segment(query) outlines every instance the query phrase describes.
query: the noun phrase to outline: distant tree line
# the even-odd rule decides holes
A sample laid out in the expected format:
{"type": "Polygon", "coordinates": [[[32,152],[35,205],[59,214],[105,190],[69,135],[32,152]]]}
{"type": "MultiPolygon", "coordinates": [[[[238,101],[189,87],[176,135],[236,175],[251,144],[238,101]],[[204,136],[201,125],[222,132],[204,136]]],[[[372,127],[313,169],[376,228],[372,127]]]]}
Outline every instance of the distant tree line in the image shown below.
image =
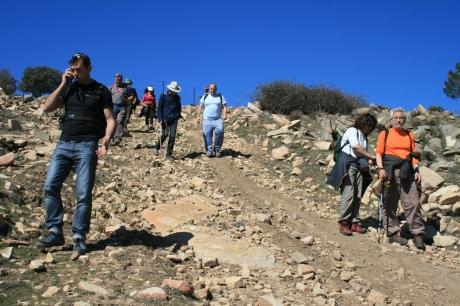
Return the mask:
{"type": "Polygon", "coordinates": [[[6,94],[10,95],[15,93],[18,88],[24,92],[31,93],[34,97],[38,97],[44,94],[50,93],[57,88],[61,80],[61,72],[53,68],[45,66],[41,66],[37,67],[26,67],[18,87],[17,82],[9,70],[5,69],[0,69],[0,86],[6,94]]]}

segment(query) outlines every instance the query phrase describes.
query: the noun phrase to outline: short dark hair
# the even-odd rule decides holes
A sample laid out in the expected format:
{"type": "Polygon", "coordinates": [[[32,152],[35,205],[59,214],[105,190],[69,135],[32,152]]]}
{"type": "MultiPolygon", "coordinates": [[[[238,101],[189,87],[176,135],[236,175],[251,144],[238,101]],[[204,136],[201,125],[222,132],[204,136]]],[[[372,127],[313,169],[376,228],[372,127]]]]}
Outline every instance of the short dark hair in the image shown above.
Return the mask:
{"type": "Polygon", "coordinates": [[[79,62],[81,62],[84,66],[88,67],[91,65],[91,61],[88,55],[87,55],[83,53],[75,53],[71,58],[69,61],[69,65],[73,65],[79,62]]]}
{"type": "Polygon", "coordinates": [[[376,127],[378,122],[377,121],[376,117],[369,113],[365,113],[358,116],[355,120],[354,126],[355,128],[360,130],[364,129],[365,126],[370,126],[372,129],[373,131],[376,127]]]}

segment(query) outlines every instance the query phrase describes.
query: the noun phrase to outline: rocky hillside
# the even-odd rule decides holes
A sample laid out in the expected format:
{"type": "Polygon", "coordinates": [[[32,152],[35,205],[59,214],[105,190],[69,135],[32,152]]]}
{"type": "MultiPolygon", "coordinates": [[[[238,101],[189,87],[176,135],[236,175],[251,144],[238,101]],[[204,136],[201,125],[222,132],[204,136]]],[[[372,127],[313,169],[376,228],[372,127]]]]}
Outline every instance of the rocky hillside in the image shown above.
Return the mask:
{"type": "MultiPolygon", "coordinates": [[[[369,191],[363,201],[362,221],[371,228],[367,234],[348,237],[339,234],[336,222],[339,195],[324,184],[325,172],[331,166],[329,124],[342,129],[352,123],[350,116],[307,116],[290,121],[286,117],[264,113],[254,104],[231,110],[226,129],[223,159],[207,159],[203,153],[201,131],[194,121],[194,108],[186,107],[179,127],[175,153],[177,159],[172,162],[153,156],[150,149],[158,135],[158,130],[144,133],[141,119],[134,115],[129,137],[124,138],[120,146],[111,148],[109,155],[99,161],[93,206],[92,227],[88,237],[89,253],[75,262],[69,261],[71,246],[69,238],[66,246],[42,252],[33,245],[44,233],[43,184],[48,163],[59,134],[57,118],[42,113],[39,99],[23,103],[21,98],[0,95],[0,305],[317,305],[456,305],[460,299],[460,258],[458,250],[460,202],[459,179],[460,119],[448,113],[429,112],[419,106],[408,121],[420,140],[420,149],[424,155],[424,187],[423,208],[428,227],[426,252],[419,251],[410,244],[408,248],[377,241],[376,223],[377,197],[369,191]]],[[[74,176],[70,175],[63,188],[67,239],[75,203],[74,176]]],[[[389,110],[378,107],[370,107],[356,112],[372,111],[383,124],[389,118],[389,110]]]]}

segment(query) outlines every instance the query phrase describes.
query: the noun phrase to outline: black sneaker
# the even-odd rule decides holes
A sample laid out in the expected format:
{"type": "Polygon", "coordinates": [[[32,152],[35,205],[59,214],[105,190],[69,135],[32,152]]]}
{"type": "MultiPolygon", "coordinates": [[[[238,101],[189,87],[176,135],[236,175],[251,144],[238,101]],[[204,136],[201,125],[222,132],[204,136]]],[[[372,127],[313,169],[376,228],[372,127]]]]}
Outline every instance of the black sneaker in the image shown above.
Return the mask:
{"type": "Polygon", "coordinates": [[[64,236],[61,234],[57,234],[53,232],[49,232],[48,235],[37,243],[37,246],[41,248],[48,248],[56,246],[60,246],[64,245],[65,241],[64,240],[64,236]]]}
{"type": "Polygon", "coordinates": [[[70,258],[72,261],[76,260],[82,255],[86,253],[87,249],[86,245],[84,240],[80,239],[75,239],[74,241],[74,245],[72,253],[70,258]]]}
{"type": "Polygon", "coordinates": [[[222,155],[221,151],[217,151],[215,154],[215,155],[217,158],[221,158],[222,156],[222,155]]]}
{"type": "Polygon", "coordinates": [[[408,242],[408,240],[400,236],[399,233],[397,233],[393,235],[389,238],[389,243],[396,243],[402,245],[402,246],[407,244],[408,242]]]}
{"type": "Polygon", "coordinates": [[[167,155],[166,160],[170,161],[174,161],[176,159],[171,155],[167,155]]]}
{"type": "Polygon", "coordinates": [[[425,250],[426,248],[425,249],[425,244],[423,238],[423,236],[422,235],[418,235],[413,238],[413,242],[416,248],[421,250],[425,250]]]}

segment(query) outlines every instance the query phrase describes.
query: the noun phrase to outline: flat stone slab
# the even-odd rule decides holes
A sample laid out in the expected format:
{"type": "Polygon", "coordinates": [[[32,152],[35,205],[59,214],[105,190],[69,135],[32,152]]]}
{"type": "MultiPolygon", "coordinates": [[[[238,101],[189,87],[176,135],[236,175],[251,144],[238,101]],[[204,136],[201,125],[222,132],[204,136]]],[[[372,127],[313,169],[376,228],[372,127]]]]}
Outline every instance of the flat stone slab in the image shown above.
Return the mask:
{"type": "Polygon", "coordinates": [[[162,233],[167,233],[181,225],[195,219],[200,219],[218,212],[213,200],[199,195],[193,195],[185,198],[179,199],[174,202],[156,205],[154,210],[148,209],[144,210],[141,214],[142,217],[155,227],[156,231],[162,233]]]}
{"type": "Polygon", "coordinates": [[[213,235],[201,232],[192,232],[193,236],[189,242],[189,243],[193,248],[197,257],[200,258],[217,258],[220,263],[232,264],[237,265],[258,268],[270,268],[275,267],[275,258],[271,251],[259,246],[252,246],[248,241],[242,240],[234,240],[228,237],[213,235]]]}

